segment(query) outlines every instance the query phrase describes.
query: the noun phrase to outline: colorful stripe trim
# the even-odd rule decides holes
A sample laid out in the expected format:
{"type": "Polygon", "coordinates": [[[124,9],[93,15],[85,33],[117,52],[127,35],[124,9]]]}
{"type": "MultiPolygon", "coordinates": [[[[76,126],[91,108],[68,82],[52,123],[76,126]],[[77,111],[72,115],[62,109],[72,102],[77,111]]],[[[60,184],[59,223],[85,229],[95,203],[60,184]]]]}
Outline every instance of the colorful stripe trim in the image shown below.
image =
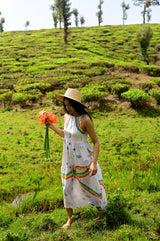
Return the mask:
{"type": "Polygon", "coordinates": [[[87,166],[81,166],[83,167],[79,166],[75,166],[74,169],[85,169],[90,167],[91,163],[87,166]]]}
{"type": "Polygon", "coordinates": [[[75,177],[77,179],[82,178],[88,175],[90,170],[90,168],[87,168],[84,172],[80,173],[77,172],[77,174],[75,170],[72,171],[67,174],[61,173],[61,177],[66,180],[67,180],[72,177],[75,177]]]}
{"type": "Polygon", "coordinates": [[[87,186],[81,182],[80,181],[81,186],[87,191],[91,194],[101,199],[102,199],[102,193],[100,193],[100,194],[96,192],[92,189],[87,186]]]}
{"type": "MultiPolygon", "coordinates": [[[[100,193],[100,194],[96,192],[92,189],[86,185],[82,183],[79,179],[80,178],[82,178],[88,175],[90,170],[89,168],[87,169],[86,170],[86,171],[82,173],[77,173],[74,171],[72,171],[67,174],[61,173],[61,177],[66,180],[67,180],[72,177],[76,178],[79,182],[82,187],[83,188],[87,191],[94,196],[98,197],[98,198],[102,199],[102,193],[100,193]]],[[[100,185],[102,185],[101,179],[99,182],[100,185]]]]}
{"type": "Polygon", "coordinates": [[[72,177],[73,177],[73,172],[72,171],[67,174],[61,173],[61,177],[65,179],[66,180],[72,177]]]}
{"type": "Polygon", "coordinates": [[[85,133],[81,127],[79,121],[77,117],[75,117],[76,126],[79,131],[83,134],[85,134],[85,133]]]}
{"type": "Polygon", "coordinates": [[[104,187],[103,180],[99,180],[99,184],[104,187]]]}
{"type": "Polygon", "coordinates": [[[88,149],[89,154],[92,156],[93,156],[93,151],[92,151],[88,149]]]}

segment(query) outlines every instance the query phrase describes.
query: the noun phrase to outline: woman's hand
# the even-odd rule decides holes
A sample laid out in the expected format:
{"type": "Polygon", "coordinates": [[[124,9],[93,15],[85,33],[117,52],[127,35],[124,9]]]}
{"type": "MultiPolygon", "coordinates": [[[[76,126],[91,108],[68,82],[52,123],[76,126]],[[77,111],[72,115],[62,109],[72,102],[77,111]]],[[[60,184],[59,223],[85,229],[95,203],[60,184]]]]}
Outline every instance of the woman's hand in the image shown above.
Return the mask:
{"type": "Polygon", "coordinates": [[[96,175],[97,171],[97,163],[96,165],[93,161],[90,166],[90,176],[96,175]]]}
{"type": "Polygon", "coordinates": [[[45,120],[45,124],[48,125],[48,126],[50,129],[52,125],[53,127],[53,125],[47,117],[45,120]]]}

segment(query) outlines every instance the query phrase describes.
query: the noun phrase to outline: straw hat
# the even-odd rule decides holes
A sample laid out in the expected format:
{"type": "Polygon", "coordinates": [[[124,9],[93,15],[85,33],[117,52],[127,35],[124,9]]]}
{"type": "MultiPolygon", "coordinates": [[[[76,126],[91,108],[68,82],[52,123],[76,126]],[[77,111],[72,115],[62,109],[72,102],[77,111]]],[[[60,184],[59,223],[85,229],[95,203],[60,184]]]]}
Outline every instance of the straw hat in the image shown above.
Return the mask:
{"type": "Polygon", "coordinates": [[[61,95],[55,94],[55,97],[58,99],[63,102],[64,101],[64,97],[71,99],[79,103],[83,106],[86,107],[81,103],[82,97],[82,95],[80,91],[75,89],[70,88],[69,87],[63,96],[61,95]]]}

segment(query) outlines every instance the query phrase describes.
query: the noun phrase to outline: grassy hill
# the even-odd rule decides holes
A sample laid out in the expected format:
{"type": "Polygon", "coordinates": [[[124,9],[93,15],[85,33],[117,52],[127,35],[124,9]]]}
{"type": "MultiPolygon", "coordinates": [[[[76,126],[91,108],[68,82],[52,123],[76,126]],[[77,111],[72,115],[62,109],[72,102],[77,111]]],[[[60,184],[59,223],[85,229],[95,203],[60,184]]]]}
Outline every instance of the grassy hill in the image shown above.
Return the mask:
{"type": "Polygon", "coordinates": [[[0,35],[0,99],[1,103],[0,114],[0,134],[1,138],[0,147],[0,241],[25,241],[74,240],[78,241],[85,240],[98,240],[121,241],[132,240],[139,241],[160,240],[160,187],[159,183],[160,171],[160,123],[159,108],[160,68],[157,64],[160,48],[160,24],[150,25],[153,30],[153,36],[149,49],[150,65],[146,65],[141,59],[138,45],[135,38],[137,30],[141,29],[143,25],[114,26],[71,28],[67,46],[63,42],[63,29],[16,32],[5,32],[0,35]],[[63,139],[50,130],[50,147],[52,160],[44,161],[43,149],[45,128],[38,123],[37,113],[44,108],[57,114],[59,122],[57,126],[63,129],[63,113],[61,105],[54,97],[54,93],[63,93],[69,87],[79,88],[83,94],[83,100],[88,107],[92,115],[95,127],[100,143],[99,163],[102,169],[108,204],[103,213],[103,219],[98,222],[93,221],[97,214],[96,208],[85,207],[74,210],[74,217],[75,221],[71,229],[62,231],[61,226],[65,223],[67,218],[66,211],[63,206],[63,200],[60,171],[61,165],[63,139]]]}
{"type": "Polygon", "coordinates": [[[150,65],[146,65],[141,59],[140,55],[139,46],[136,39],[136,32],[140,29],[142,29],[142,25],[112,26],[95,27],[71,28],[68,40],[68,44],[64,46],[63,39],[63,30],[56,29],[50,30],[11,32],[1,33],[0,38],[0,102],[4,105],[20,104],[23,108],[28,102],[32,103],[36,102],[41,103],[44,96],[52,100],[54,95],[54,90],[63,90],[69,87],[81,88],[92,84],[105,85],[106,96],[108,91],[111,92],[108,86],[110,81],[115,82],[125,82],[125,77],[116,76],[116,74],[111,74],[114,70],[118,70],[119,72],[126,71],[130,73],[144,73],[150,76],[160,77],[160,67],[155,64],[158,57],[160,46],[160,36],[159,24],[154,25],[150,25],[153,31],[153,35],[150,46],[148,51],[150,59],[150,65]]]}

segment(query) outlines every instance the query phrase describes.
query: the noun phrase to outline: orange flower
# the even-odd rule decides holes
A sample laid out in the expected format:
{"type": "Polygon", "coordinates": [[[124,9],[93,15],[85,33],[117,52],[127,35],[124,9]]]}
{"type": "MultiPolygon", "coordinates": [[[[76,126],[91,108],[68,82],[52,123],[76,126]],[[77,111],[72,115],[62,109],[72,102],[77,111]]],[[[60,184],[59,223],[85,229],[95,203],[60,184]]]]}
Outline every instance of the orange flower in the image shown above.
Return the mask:
{"type": "Polygon", "coordinates": [[[40,111],[38,114],[39,122],[40,124],[45,125],[45,122],[47,118],[52,124],[54,124],[58,123],[57,117],[54,113],[46,111],[40,111]]]}

